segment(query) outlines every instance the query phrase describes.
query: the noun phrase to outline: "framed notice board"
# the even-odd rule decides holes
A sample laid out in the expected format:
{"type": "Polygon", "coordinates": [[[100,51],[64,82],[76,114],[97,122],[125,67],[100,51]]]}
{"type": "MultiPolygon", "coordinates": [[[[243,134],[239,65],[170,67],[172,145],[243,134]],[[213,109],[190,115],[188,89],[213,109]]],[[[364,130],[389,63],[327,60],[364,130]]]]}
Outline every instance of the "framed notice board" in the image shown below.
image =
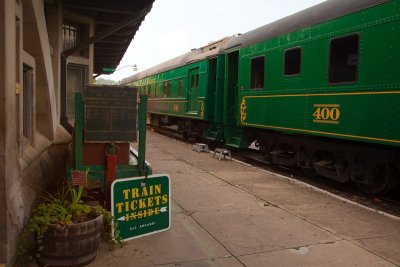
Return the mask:
{"type": "Polygon", "coordinates": [[[84,136],[85,142],[135,142],[137,138],[136,124],[137,122],[137,88],[121,86],[105,86],[87,85],[83,93],[84,107],[84,136]]]}

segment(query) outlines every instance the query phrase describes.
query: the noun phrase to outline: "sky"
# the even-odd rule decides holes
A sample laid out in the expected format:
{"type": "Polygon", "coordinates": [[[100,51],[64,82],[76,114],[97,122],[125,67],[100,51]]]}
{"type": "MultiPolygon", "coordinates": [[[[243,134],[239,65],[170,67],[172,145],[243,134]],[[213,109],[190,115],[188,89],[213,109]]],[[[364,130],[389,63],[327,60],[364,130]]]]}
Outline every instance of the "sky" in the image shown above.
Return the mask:
{"type": "Polygon", "coordinates": [[[322,2],[322,0],[208,0],[155,0],[152,9],[141,25],[116,71],[111,75],[102,75],[101,78],[110,79],[118,81],[175,57],[188,52],[193,48],[198,48],[217,40],[240,33],[244,33],[322,2]],[[133,65],[137,65],[137,71],[133,70],[133,65]]]}

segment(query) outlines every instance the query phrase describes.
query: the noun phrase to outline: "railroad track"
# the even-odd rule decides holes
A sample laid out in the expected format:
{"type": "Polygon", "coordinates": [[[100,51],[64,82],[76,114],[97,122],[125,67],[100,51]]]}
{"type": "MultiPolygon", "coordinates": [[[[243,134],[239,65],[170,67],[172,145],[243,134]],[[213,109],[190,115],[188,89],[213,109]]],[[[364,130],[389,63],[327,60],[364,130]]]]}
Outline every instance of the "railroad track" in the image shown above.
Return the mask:
{"type": "MultiPolygon", "coordinates": [[[[316,176],[311,176],[306,174],[301,170],[297,168],[290,168],[276,165],[269,162],[259,153],[254,149],[249,149],[245,150],[232,150],[232,157],[238,160],[281,175],[295,179],[325,191],[376,210],[390,214],[397,217],[400,217],[400,186],[384,195],[368,195],[359,191],[357,187],[350,183],[343,184],[324,178],[316,176]]],[[[160,128],[154,128],[153,126],[152,130],[165,136],[187,143],[194,144],[195,140],[186,140],[180,135],[176,129],[164,127],[160,128]]],[[[215,148],[211,148],[212,151],[215,148]]]]}

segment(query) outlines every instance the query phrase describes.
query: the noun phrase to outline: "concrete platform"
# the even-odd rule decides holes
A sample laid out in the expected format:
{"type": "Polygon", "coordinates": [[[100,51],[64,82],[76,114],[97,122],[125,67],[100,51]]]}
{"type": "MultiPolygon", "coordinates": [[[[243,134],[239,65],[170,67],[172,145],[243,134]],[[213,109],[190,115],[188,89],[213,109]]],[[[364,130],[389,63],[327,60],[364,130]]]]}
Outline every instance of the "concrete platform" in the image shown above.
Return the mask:
{"type": "Polygon", "coordinates": [[[95,267],[116,266],[120,267],[133,266],[182,266],[186,267],[221,266],[231,267],[242,266],[400,266],[400,220],[388,217],[343,201],[303,185],[250,166],[229,160],[219,160],[210,153],[199,153],[192,150],[192,146],[148,131],[147,160],[151,163],[155,173],[167,173],[171,176],[173,205],[172,226],[169,231],[131,241],[123,248],[111,252],[103,245],[96,259],[89,266],[95,267]]]}
{"type": "Polygon", "coordinates": [[[155,173],[167,173],[171,176],[173,207],[172,227],[169,231],[128,242],[126,247],[109,253],[103,246],[97,258],[90,266],[265,266],[400,266],[400,220],[387,217],[348,203],[281,177],[234,161],[213,159],[212,154],[192,151],[192,146],[148,131],[147,160],[151,163],[155,173]]]}

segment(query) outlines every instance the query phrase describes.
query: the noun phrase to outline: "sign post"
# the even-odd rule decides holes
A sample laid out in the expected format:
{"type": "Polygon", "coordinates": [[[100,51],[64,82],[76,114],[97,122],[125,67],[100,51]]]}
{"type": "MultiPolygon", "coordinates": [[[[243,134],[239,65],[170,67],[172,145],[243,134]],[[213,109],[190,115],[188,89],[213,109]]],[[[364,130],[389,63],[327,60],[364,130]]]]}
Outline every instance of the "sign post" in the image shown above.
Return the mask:
{"type": "Polygon", "coordinates": [[[111,211],[116,223],[117,221],[121,237],[124,241],[164,231],[170,228],[171,215],[170,184],[170,179],[168,175],[154,175],[146,177],[119,179],[115,180],[112,185],[111,207],[111,211]]]}

